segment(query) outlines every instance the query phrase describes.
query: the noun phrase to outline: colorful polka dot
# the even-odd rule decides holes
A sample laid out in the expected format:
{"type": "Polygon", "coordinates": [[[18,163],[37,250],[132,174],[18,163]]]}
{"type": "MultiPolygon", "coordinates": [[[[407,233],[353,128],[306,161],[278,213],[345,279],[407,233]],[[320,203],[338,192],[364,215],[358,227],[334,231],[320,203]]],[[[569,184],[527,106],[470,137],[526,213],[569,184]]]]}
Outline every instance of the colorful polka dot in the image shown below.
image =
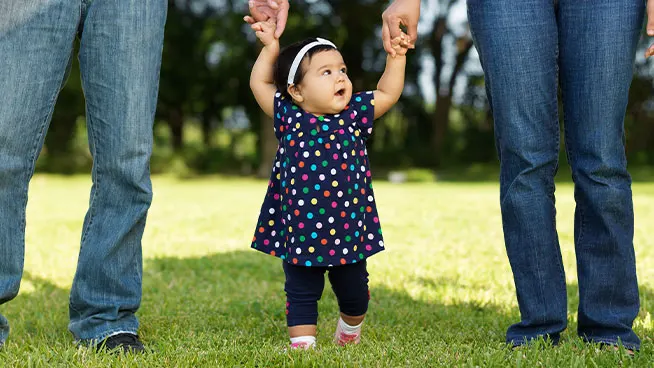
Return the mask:
{"type": "Polygon", "coordinates": [[[374,117],[374,96],[372,92],[354,94],[344,113],[317,117],[301,109],[278,93],[275,97],[274,129],[279,145],[252,244],[253,248],[280,258],[291,263],[308,267],[351,264],[362,260],[384,249],[382,234],[372,189],[371,177],[365,144],[372,130],[374,117]]]}

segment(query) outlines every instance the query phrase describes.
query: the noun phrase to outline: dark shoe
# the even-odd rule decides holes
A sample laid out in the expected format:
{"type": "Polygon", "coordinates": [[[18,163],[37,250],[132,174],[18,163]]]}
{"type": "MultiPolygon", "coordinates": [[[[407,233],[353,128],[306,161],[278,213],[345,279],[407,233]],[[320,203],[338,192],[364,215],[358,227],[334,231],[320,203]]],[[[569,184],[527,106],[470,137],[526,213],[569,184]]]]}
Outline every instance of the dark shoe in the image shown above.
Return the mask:
{"type": "Polygon", "coordinates": [[[619,353],[620,352],[624,349],[624,353],[629,357],[634,357],[635,355],[636,350],[624,347],[625,346],[604,343],[600,343],[600,347],[605,350],[614,351],[619,353]]]}
{"type": "Polygon", "coordinates": [[[139,339],[138,335],[133,334],[129,333],[119,333],[121,334],[114,335],[107,338],[97,345],[97,350],[100,351],[105,350],[109,352],[140,353],[141,353],[145,350],[143,345],[139,339]]]}

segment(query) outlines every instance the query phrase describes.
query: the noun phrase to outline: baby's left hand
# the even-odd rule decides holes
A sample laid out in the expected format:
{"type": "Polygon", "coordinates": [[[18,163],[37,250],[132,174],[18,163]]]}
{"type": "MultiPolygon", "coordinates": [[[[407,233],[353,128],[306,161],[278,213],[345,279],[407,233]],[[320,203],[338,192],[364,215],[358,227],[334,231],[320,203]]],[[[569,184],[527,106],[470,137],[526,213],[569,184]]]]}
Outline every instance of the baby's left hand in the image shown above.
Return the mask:
{"type": "Polygon", "coordinates": [[[276,39],[274,34],[275,34],[276,27],[275,23],[271,20],[264,21],[258,22],[251,24],[251,28],[254,30],[257,37],[265,46],[272,44],[276,39]]]}
{"type": "Polygon", "coordinates": [[[394,51],[395,51],[396,55],[402,56],[406,55],[407,52],[409,48],[410,44],[408,36],[404,33],[402,32],[399,37],[397,37],[391,40],[391,46],[394,51]]]}

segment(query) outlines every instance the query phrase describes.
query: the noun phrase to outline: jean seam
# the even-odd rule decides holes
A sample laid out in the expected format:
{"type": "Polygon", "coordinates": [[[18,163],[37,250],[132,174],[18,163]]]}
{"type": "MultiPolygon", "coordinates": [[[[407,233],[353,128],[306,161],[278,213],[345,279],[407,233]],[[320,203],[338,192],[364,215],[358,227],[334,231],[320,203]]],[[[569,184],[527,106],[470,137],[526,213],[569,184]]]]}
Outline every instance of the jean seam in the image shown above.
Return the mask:
{"type": "MultiPolygon", "coordinates": [[[[575,166],[574,161],[574,154],[572,145],[571,141],[567,139],[569,136],[568,129],[568,125],[565,119],[565,113],[564,116],[564,122],[563,129],[564,127],[565,145],[565,149],[566,155],[569,165],[573,168],[571,175],[574,183],[577,185],[577,176],[574,169],[575,166]]],[[[583,237],[585,225],[585,219],[583,206],[581,206],[577,202],[577,209],[579,213],[579,233],[574,240],[575,244],[580,244],[583,237]]],[[[562,98],[562,105],[565,106],[565,98],[562,98]]],[[[558,69],[558,62],[557,67],[558,69]]]]}
{"type": "MultiPolygon", "coordinates": [[[[80,247],[80,255],[82,250],[83,245],[92,226],[95,214],[94,208],[95,199],[97,195],[99,188],[99,177],[97,166],[98,157],[97,152],[97,145],[95,141],[95,137],[96,135],[92,126],[94,124],[90,124],[91,119],[90,114],[87,119],[87,130],[89,135],[89,139],[94,141],[92,154],[94,162],[93,165],[92,174],[96,179],[94,184],[96,189],[93,191],[93,195],[90,200],[89,210],[89,220],[85,230],[81,238],[80,247]]],[[[79,314],[81,314],[72,301],[72,292],[69,298],[69,308],[79,314]]],[[[88,103],[86,103],[87,109],[88,112],[88,103]]]]}
{"type": "Polygon", "coordinates": [[[116,329],[111,329],[100,334],[96,337],[88,339],[75,339],[75,343],[78,344],[86,342],[96,345],[100,343],[109,337],[124,333],[134,334],[132,335],[138,336],[137,331],[129,328],[114,328],[116,329]]]}
{"type": "MultiPolygon", "coordinates": [[[[579,216],[579,233],[575,239],[575,243],[578,245],[581,244],[583,237],[585,225],[585,220],[583,204],[577,203],[576,205],[579,216]]],[[[574,155],[572,147],[570,142],[566,139],[565,150],[566,148],[566,154],[568,158],[569,163],[572,168],[572,177],[576,187],[578,184],[578,177],[575,172],[574,168],[575,166],[573,157],[574,155]]],[[[564,124],[564,133],[568,136],[567,132],[568,128],[566,124],[564,124]]]]}
{"type": "MultiPolygon", "coordinates": [[[[607,307],[609,314],[619,321],[620,317],[614,312],[613,307],[613,302],[615,298],[615,294],[616,286],[614,282],[611,288],[610,299],[608,303],[608,307],[607,307]]],[[[613,264],[612,269],[615,269],[616,257],[613,257],[613,264]]]]}
{"type": "Polygon", "coordinates": [[[575,240],[577,244],[581,245],[584,233],[586,218],[584,211],[583,206],[579,206],[579,218],[580,216],[579,225],[579,234],[575,240]]]}
{"type": "MultiPolygon", "coordinates": [[[[552,168],[548,177],[552,179],[548,183],[549,191],[552,195],[555,203],[555,199],[554,195],[555,191],[555,187],[554,178],[556,174],[558,166],[558,148],[560,144],[560,139],[559,135],[555,135],[555,143],[557,155],[557,162],[552,168]]],[[[543,287],[544,283],[541,274],[540,270],[539,263],[537,263],[537,270],[539,277],[540,292],[542,300],[542,305],[544,306],[548,305],[548,301],[545,300],[543,287]]],[[[553,228],[556,229],[556,208],[551,219],[553,228]]],[[[559,261],[558,273],[562,276],[561,268],[563,267],[559,261]]],[[[556,246],[556,251],[560,252],[560,246],[556,246]]],[[[558,239],[555,239],[556,243],[558,243],[558,239]]],[[[560,261],[560,256],[556,258],[560,261]]],[[[557,131],[558,133],[558,126],[557,131]]]]}
{"type": "MultiPolygon", "coordinates": [[[[559,161],[558,159],[558,155],[560,144],[560,139],[558,113],[558,102],[556,105],[556,118],[553,124],[555,129],[554,140],[554,145],[556,154],[555,163],[552,167],[548,179],[550,179],[547,184],[553,200],[553,206],[555,206],[555,192],[556,188],[554,179],[558,170],[559,161]]],[[[557,245],[558,245],[556,251],[560,252],[557,258],[558,264],[557,270],[560,276],[562,276],[565,283],[565,276],[562,271],[563,267],[561,262],[560,251],[560,246],[557,239],[555,239],[557,245]]],[[[559,66],[557,61],[555,64],[555,84],[557,83],[559,74],[559,66]]],[[[556,229],[556,207],[551,218],[553,229],[556,229]]],[[[555,54],[555,58],[558,59],[559,52],[558,47],[556,47],[555,54]]],[[[542,289],[542,279],[540,280],[541,290],[541,295],[545,295],[542,289]]],[[[548,305],[547,301],[543,300],[543,305],[548,305]]],[[[540,279],[540,271],[538,268],[539,277],[540,279]]]]}
{"type": "MultiPolygon", "coordinates": [[[[90,230],[92,226],[95,215],[95,203],[97,195],[100,189],[100,176],[98,166],[100,165],[98,164],[99,158],[97,148],[96,134],[91,122],[93,118],[89,115],[87,121],[87,128],[90,138],[93,142],[93,154],[92,154],[94,162],[92,172],[93,170],[92,176],[95,176],[95,189],[91,198],[89,208],[89,221],[85,231],[82,237],[81,244],[84,243],[90,230]]],[[[87,112],[88,110],[88,102],[87,105],[87,112]]]]}

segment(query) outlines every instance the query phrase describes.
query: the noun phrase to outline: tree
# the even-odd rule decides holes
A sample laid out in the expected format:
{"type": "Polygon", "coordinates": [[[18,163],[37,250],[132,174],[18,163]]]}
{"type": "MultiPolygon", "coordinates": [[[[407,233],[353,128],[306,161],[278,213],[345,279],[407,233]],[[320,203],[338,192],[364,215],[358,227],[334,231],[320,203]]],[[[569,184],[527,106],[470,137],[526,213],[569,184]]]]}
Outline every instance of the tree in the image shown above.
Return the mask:
{"type": "Polygon", "coordinates": [[[436,104],[431,117],[431,126],[430,143],[434,157],[433,163],[436,167],[440,164],[444,153],[445,139],[447,135],[450,121],[450,112],[453,106],[453,99],[455,84],[463,71],[463,67],[473,47],[473,42],[468,29],[458,29],[451,21],[452,7],[462,2],[458,0],[431,0],[431,4],[438,7],[438,12],[433,22],[431,31],[424,41],[435,63],[435,72],[433,78],[436,94],[436,104]],[[448,76],[445,72],[447,67],[450,71],[448,76]]]}

